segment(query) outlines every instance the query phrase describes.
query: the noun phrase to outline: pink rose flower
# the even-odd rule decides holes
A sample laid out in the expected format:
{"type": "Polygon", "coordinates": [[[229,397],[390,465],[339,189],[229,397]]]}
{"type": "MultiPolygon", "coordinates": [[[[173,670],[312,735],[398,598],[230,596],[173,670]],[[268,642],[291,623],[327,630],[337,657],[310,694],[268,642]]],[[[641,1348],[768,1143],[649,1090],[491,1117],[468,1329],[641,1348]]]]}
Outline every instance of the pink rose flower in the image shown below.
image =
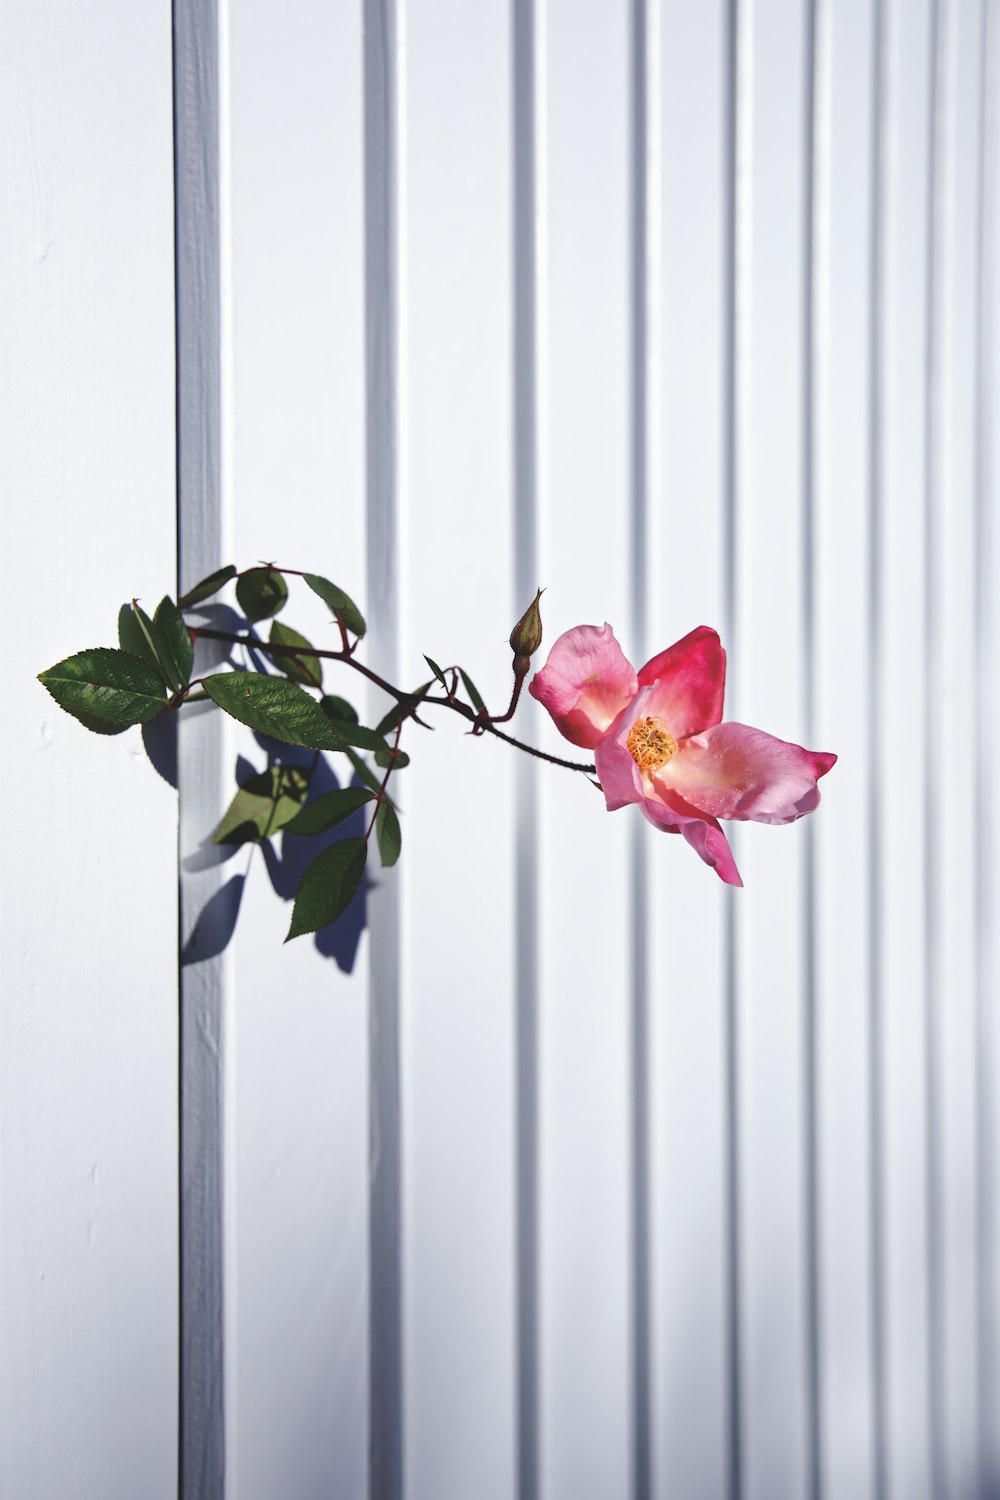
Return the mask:
{"type": "Polygon", "coordinates": [[[656,829],[682,835],[727,884],[743,885],[719,818],[786,824],[813,810],[821,800],[817,782],[837,762],[835,754],[811,752],[743,724],[721,722],[725,680],[725,654],[716,631],[701,626],[647,662],[638,675],[626,659],[609,624],[600,628],[584,624],[566,632],[554,643],[546,663],[529,684],[529,692],[546,707],[561,733],[574,744],[592,750],[609,812],[635,802],[656,829]]]}

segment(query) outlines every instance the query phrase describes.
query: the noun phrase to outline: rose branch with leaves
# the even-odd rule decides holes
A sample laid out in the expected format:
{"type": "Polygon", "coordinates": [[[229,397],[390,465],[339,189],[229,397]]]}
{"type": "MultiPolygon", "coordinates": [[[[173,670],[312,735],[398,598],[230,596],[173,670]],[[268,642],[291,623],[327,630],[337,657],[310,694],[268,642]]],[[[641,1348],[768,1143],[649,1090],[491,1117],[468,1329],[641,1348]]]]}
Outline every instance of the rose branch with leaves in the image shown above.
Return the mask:
{"type": "Polygon", "coordinates": [[[341,837],[323,849],[306,868],[298,886],[287,940],[332,924],[346,909],[362,883],[373,833],[383,867],[395,865],[402,846],[397,804],[388,787],[410,758],[400,745],[406,724],[429,727],[422,715],[442,708],[467,720],[472,736],[491,734],[524,753],[596,781],[611,812],[635,802],[655,829],[681,835],[730,886],[742,883],[719,819],[785,824],[813,810],[819,802],[818,780],[834,765],[837,756],[803,749],[745,725],[722,722],[726,657],[716,631],[701,626],[634,671],[609,626],[580,625],[559,636],[528,692],[547,709],[563,737],[594,754],[593,763],[562,759],[514,737],[499,727],[511,721],[542,636],[540,589],[511,633],[513,687],[506,712],[491,715],[467,671],[423,658],[432,675],[413,689],[393,686],[357,656],[367,623],[351,597],[324,576],[263,564],[238,572],[232,565],[217,570],[176,601],[165,596],[150,617],[135,599],[119,611],[117,648],[100,647],[76,653],[38,675],[58,705],[95,733],[114,734],[207,699],[258,734],[315,752],[310,766],[275,764],[241,785],[214,834],[215,843],[264,842],[279,832],[304,839],[327,834],[363,809],[371,810],[364,836],[341,837]],[[329,609],[340,640],[339,650],[320,649],[277,617],[289,599],[289,578],[299,578],[329,609]],[[385,692],[393,705],[375,727],[365,727],[348,700],[323,692],[326,661],[356,672],[385,692]],[[227,631],[184,618],[233,581],[246,630],[227,631]],[[241,649],[246,665],[194,678],[194,644],[200,637],[241,649]],[[322,753],[342,754],[350,765],[350,785],[310,798],[310,783],[322,753]],[[271,620],[266,642],[255,627],[271,620]]]}

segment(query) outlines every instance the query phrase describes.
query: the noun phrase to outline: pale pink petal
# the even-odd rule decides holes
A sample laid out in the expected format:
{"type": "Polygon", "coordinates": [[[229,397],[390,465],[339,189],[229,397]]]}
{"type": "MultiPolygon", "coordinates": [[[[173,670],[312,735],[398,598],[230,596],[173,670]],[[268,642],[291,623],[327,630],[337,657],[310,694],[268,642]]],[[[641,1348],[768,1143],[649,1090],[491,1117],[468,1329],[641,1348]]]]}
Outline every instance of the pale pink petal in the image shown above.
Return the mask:
{"type": "Polygon", "coordinates": [[[810,751],[739,723],[724,723],[682,741],[672,759],[657,774],[663,785],[677,793],[692,810],[715,817],[775,824],[790,822],[813,810],[821,799],[816,781],[835,764],[836,755],[810,751]]]}
{"type": "MultiPolygon", "coordinates": [[[[641,802],[645,794],[642,775],[636,762],[626,747],[625,743],[635,716],[630,703],[595,748],[595,760],[597,775],[605,795],[608,810],[613,811],[634,802],[641,802]]],[[[638,704],[642,697],[641,693],[633,702],[638,704]]]]}
{"type": "Polygon", "coordinates": [[[665,832],[680,833],[699,855],[719,876],[727,884],[739,887],[743,884],[727,839],[718,822],[713,818],[690,816],[659,795],[643,799],[642,812],[653,825],[665,832]]]}
{"type": "Polygon", "coordinates": [[[715,819],[709,820],[693,820],[683,825],[681,831],[687,841],[705,863],[714,869],[722,882],[735,887],[742,887],[743,883],[725,833],[715,819]]]}
{"type": "Polygon", "coordinates": [[[715,630],[702,625],[646,663],[638,675],[639,687],[657,685],[657,690],[647,711],[662,722],[676,740],[717,725],[722,717],[726,663],[725,653],[715,630]]]}
{"type": "Polygon", "coordinates": [[[561,733],[574,744],[586,748],[595,747],[637,690],[636,674],[624,655],[610,625],[606,623],[603,627],[584,625],[571,629],[559,637],[551,648],[545,667],[534,676],[528,691],[548,710],[561,733]]]}

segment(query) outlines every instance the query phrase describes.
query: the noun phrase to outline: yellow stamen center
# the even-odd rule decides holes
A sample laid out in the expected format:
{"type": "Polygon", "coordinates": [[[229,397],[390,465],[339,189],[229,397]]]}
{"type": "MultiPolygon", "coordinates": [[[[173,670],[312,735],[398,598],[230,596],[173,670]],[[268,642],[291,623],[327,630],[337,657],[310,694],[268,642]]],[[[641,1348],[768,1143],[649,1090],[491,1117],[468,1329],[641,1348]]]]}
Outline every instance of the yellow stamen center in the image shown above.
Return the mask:
{"type": "Polygon", "coordinates": [[[642,772],[652,772],[667,764],[677,750],[677,742],[657,719],[645,718],[634,722],[627,739],[626,747],[642,772]]]}

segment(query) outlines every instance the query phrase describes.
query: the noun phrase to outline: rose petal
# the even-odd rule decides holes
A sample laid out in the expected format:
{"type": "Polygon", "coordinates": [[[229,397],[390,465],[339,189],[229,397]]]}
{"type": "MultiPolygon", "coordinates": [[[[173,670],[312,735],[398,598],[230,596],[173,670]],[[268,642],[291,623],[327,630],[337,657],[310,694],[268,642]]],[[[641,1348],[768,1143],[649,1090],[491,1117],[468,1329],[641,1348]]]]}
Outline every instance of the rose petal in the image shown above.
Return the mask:
{"type": "Polygon", "coordinates": [[[529,692],[548,710],[561,733],[574,744],[586,748],[595,747],[637,690],[636,674],[624,655],[610,625],[606,623],[603,627],[584,625],[569,630],[558,638],[551,649],[546,664],[529,683],[529,692]]]}
{"type": "Polygon", "coordinates": [[[639,687],[659,685],[647,711],[661,720],[673,736],[678,740],[718,724],[722,716],[725,680],[726,658],[717,631],[702,625],[646,663],[638,675],[639,687]]]}
{"type": "Polygon", "coordinates": [[[643,813],[653,825],[665,832],[679,832],[704,861],[729,885],[741,887],[743,883],[725,834],[715,819],[688,815],[655,795],[644,799],[642,806],[643,813]]]}
{"type": "Polygon", "coordinates": [[[604,792],[608,811],[613,811],[634,802],[641,802],[646,794],[638,765],[626,747],[625,742],[634,719],[633,704],[641,702],[643,694],[639,694],[621,713],[609,731],[595,747],[595,761],[598,779],[604,792]]]}
{"type": "Polygon", "coordinates": [[[681,742],[671,761],[656,774],[664,786],[675,791],[692,810],[715,817],[775,824],[790,822],[813,810],[821,799],[816,781],[834,765],[837,756],[807,750],[745,725],[726,722],[681,742]]]}

